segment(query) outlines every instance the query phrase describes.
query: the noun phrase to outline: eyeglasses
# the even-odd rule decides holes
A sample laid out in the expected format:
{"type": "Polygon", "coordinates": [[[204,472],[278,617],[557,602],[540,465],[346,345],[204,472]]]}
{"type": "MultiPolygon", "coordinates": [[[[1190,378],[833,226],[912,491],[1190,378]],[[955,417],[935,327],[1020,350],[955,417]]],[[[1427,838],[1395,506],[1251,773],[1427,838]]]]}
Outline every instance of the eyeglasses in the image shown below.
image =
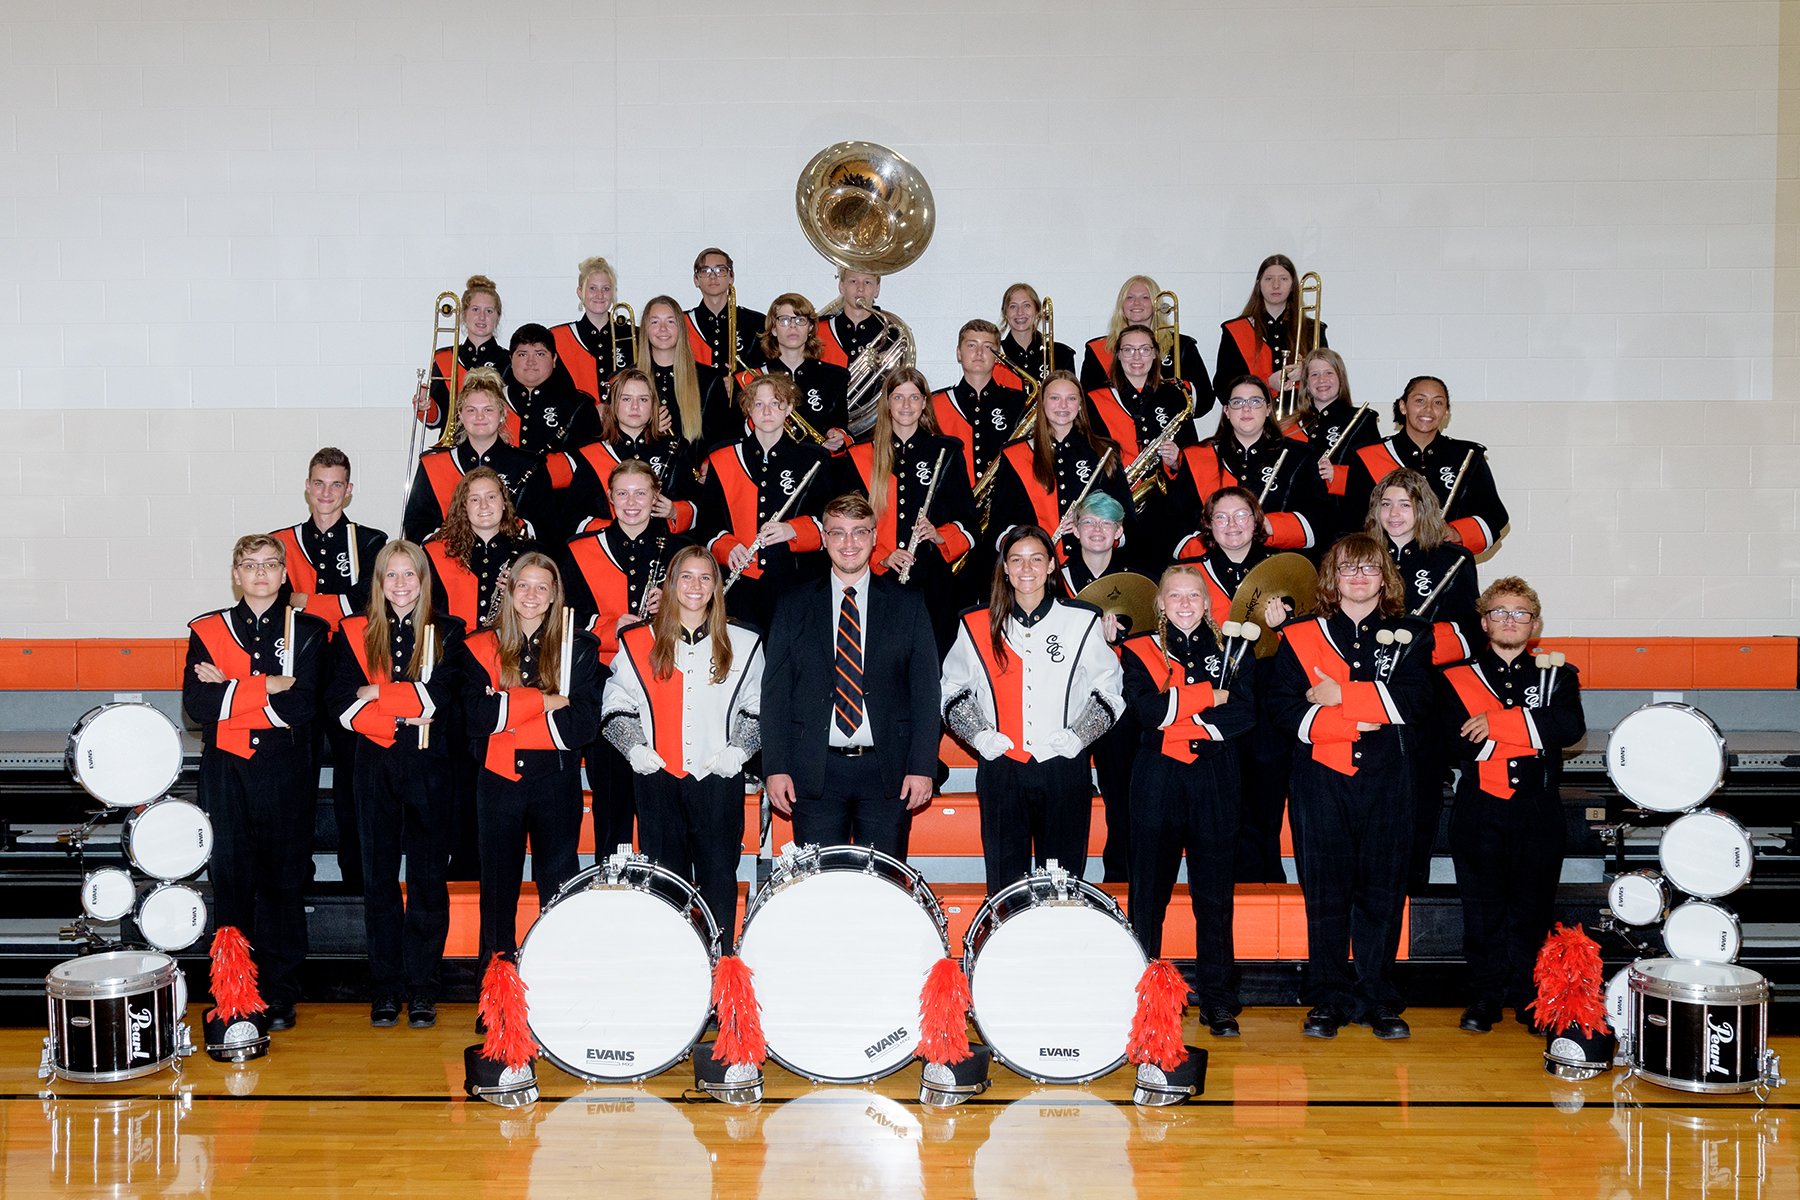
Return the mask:
{"type": "Polygon", "coordinates": [[[1223,512],[1215,513],[1211,519],[1211,524],[1218,526],[1251,525],[1253,521],[1253,513],[1248,510],[1241,510],[1234,512],[1223,512]]]}
{"type": "Polygon", "coordinates": [[[1116,529],[1117,524],[1109,520],[1090,517],[1076,521],[1076,529],[1083,530],[1110,531],[1116,529]]]}
{"type": "Polygon", "coordinates": [[[1506,609],[1494,609],[1487,612],[1483,615],[1498,622],[1527,623],[1536,619],[1537,614],[1528,610],[1506,609]]]}
{"type": "Polygon", "coordinates": [[[716,278],[731,273],[733,268],[719,265],[701,267],[696,270],[697,275],[716,278]]]}
{"type": "Polygon", "coordinates": [[[1267,408],[1267,400],[1261,397],[1252,398],[1233,398],[1228,401],[1228,407],[1233,410],[1260,408],[1267,408]]]}
{"type": "Polygon", "coordinates": [[[1337,573],[1340,577],[1351,578],[1358,576],[1373,577],[1379,577],[1382,573],[1382,565],[1378,563],[1366,563],[1362,564],[1340,564],[1337,569],[1337,573]]]}
{"type": "Polygon", "coordinates": [[[804,326],[812,324],[812,319],[804,316],[796,315],[784,315],[776,317],[775,324],[780,327],[789,328],[804,326]]]}
{"type": "Polygon", "coordinates": [[[285,569],[285,560],[242,560],[237,564],[238,568],[247,570],[254,574],[268,574],[285,569]]]}
{"type": "Polygon", "coordinates": [[[1137,357],[1155,354],[1157,349],[1153,346],[1145,346],[1133,345],[1133,346],[1120,346],[1117,351],[1119,355],[1137,357]]]}
{"type": "Polygon", "coordinates": [[[834,528],[825,530],[823,535],[826,540],[834,543],[840,543],[846,541],[865,541],[871,538],[874,533],[873,527],[855,527],[851,528],[834,528]]]}

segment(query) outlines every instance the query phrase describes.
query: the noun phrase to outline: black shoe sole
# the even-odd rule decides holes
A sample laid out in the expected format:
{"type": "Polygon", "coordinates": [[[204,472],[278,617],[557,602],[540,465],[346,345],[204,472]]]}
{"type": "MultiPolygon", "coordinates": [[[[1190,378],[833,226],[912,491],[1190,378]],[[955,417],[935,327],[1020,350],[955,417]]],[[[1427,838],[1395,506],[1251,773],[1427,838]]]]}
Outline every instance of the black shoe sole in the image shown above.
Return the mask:
{"type": "Polygon", "coordinates": [[[1374,1036],[1379,1040],[1406,1040],[1410,1038],[1410,1028],[1404,1031],[1392,1032],[1388,1033],[1374,1032],[1374,1036]]]}
{"type": "Polygon", "coordinates": [[[1325,1029],[1303,1026],[1302,1032],[1304,1036],[1322,1039],[1334,1039],[1338,1034],[1338,1028],[1325,1029]]]}
{"type": "Polygon", "coordinates": [[[270,1032],[286,1031],[295,1028],[297,1024],[297,1018],[290,1017],[283,1019],[271,1019],[268,1026],[270,1032]]]}
{"type": "Polygon", "coordinates": [[[1490,1025],[1473,1022],[1467,1020],[1459,1022],[1459,1028],[1464,1031],[1480,1034],[1490,1033],[1492,1030],[1490,1025]]]}
{"type": "Polygon", "coordinates": [[[416,1017],[409,1012],[407,1022],[409,1028],[418,1029],[433,1028],[437,1022],[435,1013],[427,1017],[416,1017]]]}
{"type": "Polygon", "coordinates": [[[378,1019],[372,1015],[369,1023],[372,1028],[389,1028],[396,1027],[399,1023],[399,1014],[397,1013],[390,1017],[383,1019],[378,1019]]]}
{"type": "Polygon", "coordinates": [[[1235,1038],[1241,1036],[1241,1030],[1237,1026],[1221,1027],[1208,1026],[1208,1030],[1212,1037],[1235,1038]]]}

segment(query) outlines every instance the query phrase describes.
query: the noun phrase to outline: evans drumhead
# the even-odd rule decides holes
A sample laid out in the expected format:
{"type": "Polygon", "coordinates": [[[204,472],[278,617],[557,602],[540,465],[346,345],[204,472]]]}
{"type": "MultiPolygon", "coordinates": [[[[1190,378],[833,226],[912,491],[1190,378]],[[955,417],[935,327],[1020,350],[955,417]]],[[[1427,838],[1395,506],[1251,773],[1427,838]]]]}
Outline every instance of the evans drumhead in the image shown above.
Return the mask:
{"type": "Polygon", "coordinates": [[[614,856],[570,879],[532,926],[519,953],[519,973],[528,989],[528,1025],[547,1057],[565,1072],[590,1081],[624,1082],[649,1078],[684,1060],[706,1025],[711,1006],[712,966],[718,952],[719,930],[698,893],[686,880],[640,856],[614,856]]]}
{"type": "Polygon", "coordinates": [[[1646,869],[1619,875],[1608,889],[1608,907],[1615,918],[1628,924],[1636,926],[1654,925],[1668,914],[1668,888],[1658,873],[1646,869]]]}
{"type": "Polygon", "coordinates": [[[1679,818],[1663,829],[1658,852],[1663,875],[1674,887],[1691,896],[1712,899],[1728,895],[1743,886],[1751,877],[1753,847],[1749,834],[1734,818],[1718,810],[1702,809],[1679,818]]]}
{"type": "Polygon", "coordinates": [[[739,954],[752,971],[770,1056],[793,1072],[819,1082],[858,1083],[878,1079],[908,1064],[917,1046],[921,991],[931,967],[947,953],[944,918],[922,874],[893,858],[864,846],[808,847],[782,854],[772,876],[748,906],[739,954]]]}
{"type": "Polygon", "coordinates": [[[85,913],[94,920],[105,923],[118,921],[134,908],[137,897],[136,885],[127,871],[119,868],[105,867],[88,872],[84,879],[82,889],[82,906],[85,913]]]}
{"type": "Polygon", "coordinates": [[[1688,811],[1708,799],[1723,782],[1726,760],[1725,742],[1714,723],[1703,712],[1686,704],[1658,703],[1639,708],[1622,719],[1609,735],[1606,764],[1609,778],[1626,798],[1646,810],[1671,813],[1688,811]]]}
{"type": "Polygon", "coordinates": [[[1674,908],[1668,917],[1662,932],[1669,954],[1676,958],[1728,963],[1736,960],[1741,947],[1741,929],[1738,917],[1726,907],[1704,900],[1691,900],[1674,908]]]}
{"type": "Polygon", "coordinates": [[[213,835],[209,818],[198,806],[186,800],[167,798],[137,810],[126,820],[122,840],[129,860],[143,872],[163,881],[181,880],[198,872],[210,858],[213,835]]]}
{"type": "Polygon", "coordinates": [[[184,949],[199,939],[205,930],[207,916],[203,897],[192,888],[180,883],[163,883],[154,888],[138,907],[136,922],[145,941],[158,950],[172,952],[184,949]]]}
{"type": "Polygon", "coordinates": [[[83,1082],[113,1082],[141,1077],[177,1063],[180,1055],[193,1052],[180,1017],[185,1006],[185,981],[174,961],[164,954],[140,951],[114,951],[66,961],[53,968],[46,978],[49,1030],[39,1074],[83,1082]]]}
{"type": "Polygon", "coordinates": [[[1104,891],[1070,875],[1053,863],[991,896],[973,918],[965,944],[974,1020],[983,1040],[1006,1066],[1040,1083],[1074,1083],[1101,1077],[1123,1063],[1136,1005],[1136,987],[1148,962],[1123,913],[1104,891]]]}
{"type": "Polygon", "coordinates": [[[1608,982],[1605,994],[1608,1022],[1615,1036],[1619,1054],[1627,1064],[1635,1063],[1631,1042],[1631,1007],[1629,983],[1631,967],[1640,964],[1634,963],[1617,971],[1608,982]]]}
{"type": "Polygon", "coordinates": [[[1641,960],[1629,967],[1635,1067],[1647,1079],[1673,1089],[1701,1093],[1743,1092],[1778,1081],[1778,1060],[1766,1050],[1769,985],[1760,974],[1734,964],[1670,959],[1641,960]]]}
{"type": "Polygon", "coordinates": [[[144,703],[101,705],[80,718],[70,732],[64,763],[76,781],[93,797],[108,806],[129,808],[143,805],[164,795],[175,783],[183,764],[180,730],[160,710],[144,703]]]}

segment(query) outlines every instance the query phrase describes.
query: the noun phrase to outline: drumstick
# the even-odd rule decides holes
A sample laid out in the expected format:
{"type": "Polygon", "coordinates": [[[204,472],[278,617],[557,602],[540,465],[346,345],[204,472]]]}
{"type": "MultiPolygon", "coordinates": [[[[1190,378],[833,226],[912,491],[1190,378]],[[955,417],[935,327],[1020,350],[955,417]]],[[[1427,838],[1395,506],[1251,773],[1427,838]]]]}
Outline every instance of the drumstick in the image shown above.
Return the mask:
{"type": "Polygon", "coordinates": [[[561,627],[561,654],[559,680],[559,692],[566,697],[569,695],[571,687],[574,625],[565,611],[559,611],[559,619],[561,627]]]}
{"type": "MultiPolygon", "coordinates": [[[[421,681],[429,685],[435,667],[436,651],[436,639],[435,628],[428,626],[425,640],[423,668],[421,672],[421,681]]],[[[418,749],[425,750],[429,745],[430,724],[428,723],[418,727],[418,749]]]]}
{"type": "Polygon", "coordinates": [[[295,609],[289,605],[285,611],[284,638],[281,656],[281,673],[286,676],[293,676],[295,627],[295,609]]]}
{"type": "Polygon", "coordinates": [[[356,527],[354,523],[347,523],[347,534],[348,554],[351,580],[354,582],[360,575],[359,558],[356,536],[356,527]]]}

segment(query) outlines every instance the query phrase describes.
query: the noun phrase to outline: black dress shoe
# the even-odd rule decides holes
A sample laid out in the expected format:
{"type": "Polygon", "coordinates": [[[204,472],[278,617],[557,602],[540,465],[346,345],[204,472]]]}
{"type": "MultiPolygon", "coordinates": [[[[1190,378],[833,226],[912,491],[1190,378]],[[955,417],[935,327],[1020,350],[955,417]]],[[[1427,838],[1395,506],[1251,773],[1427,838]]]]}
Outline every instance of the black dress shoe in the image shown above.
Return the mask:
{"type": "MultiPolygon", "coordinates": [[[[1535,1016],[1527,1010],[1526,1005],[1516,1005],[1515,1010],[1515,1017],[1518,1023],[1534,1032],[1538,1032],[1538,1026],[1535,1016]]],[[[1497,1016],[1497,1020],[1502,1018],[1497,1016]]]]}
{"type": "Polygon", "coordinates": [[[294,1028],[297,1023],[297,1017],[296,1008],[291,1004],[286,1005],[272,1006],[267,1010],[268,1016],[268,1028],[272,1031],[282,1031],[294,1028]]]}
{"type": "Polygon", "coordinates": [[[1201,1005],[1199,1012],[1200,1019],[1207,1027],[1211,1035],[1217,1037],[1240,1037],[1240,1026],[1234,1015],[1226,1007],[1215,1005],[1201,1005]]]}
{"type": "Polygon", "coordinates": [[[1304,1019],[1302,1029],[1303,1035],[1325,1039],[1335,1038],[1339,1029],[1348,1022],[1342,1013],[1328,1005],[1321,1005],[1312,1009],[1304,1019]]]}
{"type": "Polygon", "coordinates": [[[372,1027],[381,1028],[395,1027],[398,1023],[400,1006],[397,1000],[383,997],[374,1001],[371,1006],[370,1023],[372,1027]]]}
{"type": "Polygon", "coordinates": [[[1397,1040],[1410,1038],[1410,1028],[1404,1020],[1389,1009],[1382,1007],[1371,1011],[1359,1023],[1369,1027],[1376,1038],[1383,1040],[1397,1040]]]}
{"type": "Polygon", "coordinates": [[[1459,1023],[1462,1030],[1479,1033],[1489,1033],[1494,1024],[1504,1020],[1504,1012],[1499,1004],[1491,1000],[1478,1000],[1467,1008],[1462,1014],[1459,1023]]]}
{"type": "Polygon", "coordinates": [[[434,1027],[438,1019],[434,1001],[429,999],[416,999],[409,1002],[408,1009],[408,1027],[417,1029],[434,1027]]]}

